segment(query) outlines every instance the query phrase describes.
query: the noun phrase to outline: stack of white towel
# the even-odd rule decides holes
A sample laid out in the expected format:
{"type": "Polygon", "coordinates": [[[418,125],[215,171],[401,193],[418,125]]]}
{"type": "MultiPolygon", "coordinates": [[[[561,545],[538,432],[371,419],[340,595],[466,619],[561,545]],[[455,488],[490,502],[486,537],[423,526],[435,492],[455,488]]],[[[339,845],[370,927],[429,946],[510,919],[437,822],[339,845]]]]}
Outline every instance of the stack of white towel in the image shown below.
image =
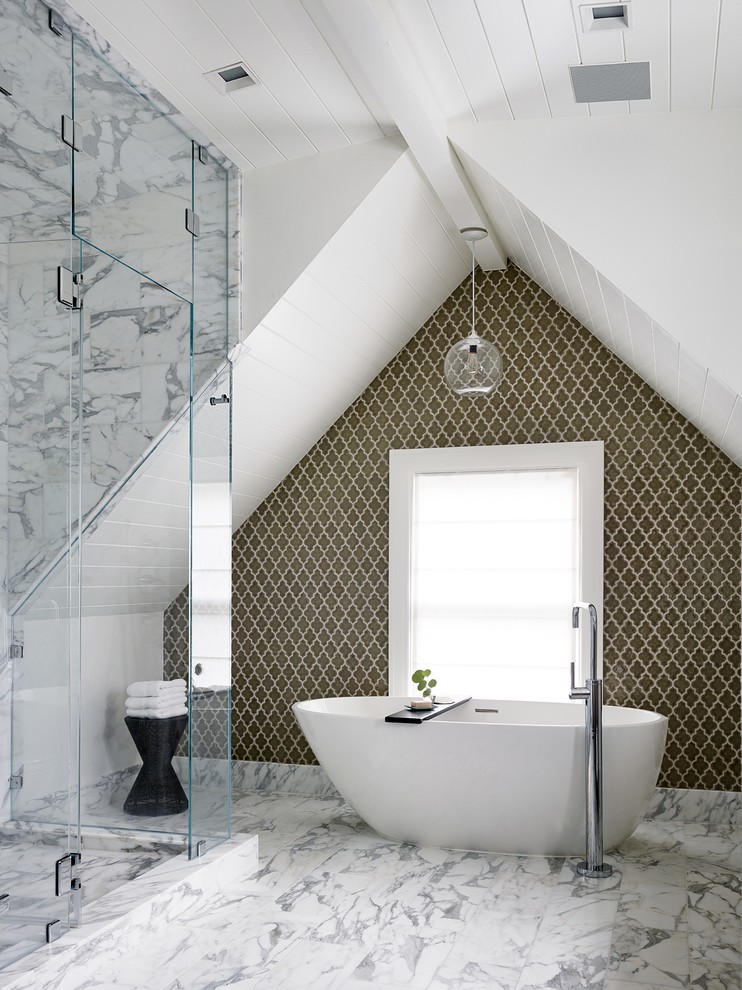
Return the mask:
{"type": "Polygon", "coordinates": [[[126,716],[141,718],[162,719],[187,714],[186,697],[186,682],[179,678],[169,681],[145,681],[132,683],[128,686],[126,704],[126,716]]]}

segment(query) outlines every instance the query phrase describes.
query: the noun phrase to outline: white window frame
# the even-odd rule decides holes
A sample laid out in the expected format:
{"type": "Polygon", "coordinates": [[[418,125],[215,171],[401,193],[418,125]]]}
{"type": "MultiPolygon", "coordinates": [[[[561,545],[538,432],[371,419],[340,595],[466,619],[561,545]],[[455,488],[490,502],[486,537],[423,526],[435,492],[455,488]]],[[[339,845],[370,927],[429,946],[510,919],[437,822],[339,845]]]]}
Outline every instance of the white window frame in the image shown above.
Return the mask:
{"type": "MultiPolygon", "coordinates": [[[[602,441],[585,442],[391,450],[389,454],[389,688],[391,696],[407,696],[411,690],[411,608],[412,530],[415,480],[419,475],[478,472],[491,473],[513,471],[555,469],[578,469],[578,500],[580,583],[578,600],[595,604],[598,615],[598,676],[602,677],[603,561],[603,491],[604,445],[602,441]]],[[[587,676],[588,654],[587,616],[582,616],[578,651],[577,640],[574,648],[579,653],[576,680],[581,684],[587,676]]],[[[569,667],[565,671],[565,701],[568,697],[569,667]]]]}

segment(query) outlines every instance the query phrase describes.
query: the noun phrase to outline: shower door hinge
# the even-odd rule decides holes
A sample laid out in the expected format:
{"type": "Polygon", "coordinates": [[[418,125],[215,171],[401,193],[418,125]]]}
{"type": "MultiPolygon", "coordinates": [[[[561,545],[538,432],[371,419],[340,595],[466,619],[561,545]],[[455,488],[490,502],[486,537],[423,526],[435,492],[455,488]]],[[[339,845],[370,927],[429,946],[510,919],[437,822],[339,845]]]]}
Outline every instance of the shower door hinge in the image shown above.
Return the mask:
{"type": "Polygon", "coordinates": [[[46,942],[49,943],[53,942],[60,938],[62,934],[62,929],[61,920],[57,919],[46,924],[46,942]]]}
{"type": "Polygon", "coordinates": [[[198,159],[200,163],[204,164],[208,164],[208,154],[207,149],[200,145],[198,147],[198,159]]]}
{"type": "Polygon", "coordinates": [[[49,26],[50,30],[59,36],[62,36],[65,22],[57,11],[50,8],[49,11],[49,26]]]}
{"type": "Polygon", "coordinates": [[[9,779],[10,790],[20,790],[23,786],[23,766],[21,766],[19,770],[12,774],[9,779]]]}
{"type": "Polygon", "coordinates": [[[60,897],[70,893],[76,889],[75,881],[78,879],[75,874],[75,870],[81,859],[81,854],[76,852],[71,852],[62,857],[55,862],[55,896],[60,897]]]}
{"type": "Polygon", "coordinates": [[[66,115],[62,115],[61,122],[61,134],[63,142],[75,150],[79,152],[83,151],[84,132],[82,126],[74,121],[73,118],[66,115]]]}
{"type": "Polygon", "coordinates": [[[0,916],[5,914],[10,911],[10,896],[8,893],[0,895],[0,916]]]}
{"type": "Polygon", "coordinates": [[[9,654],[11,660],[23,659],[24,653],[24,649],[22,644],[15,643],[10,646],[9,654]]]}
{"type": "Polygon", "coordinates": [[[82,273],[75,273],[63,266],[59,266],[57,271],[58,275],[58,302],[61,304],[73,309],[82,309],[81,286],[83,279],[82,273]]]}
{"type": "Polygon", "coordinates": [[[185,226],[187,231],[195,237],[199,237],[200,225],[200,218],[195,212],[187,208],[185,209],[185,226]]]}
{"type": "Polygon", "coordinates": [[[0,68],[0,92],[7,96],[12,96],[13,87],[12,84],[12,77],[4,70],[0,68]]]}

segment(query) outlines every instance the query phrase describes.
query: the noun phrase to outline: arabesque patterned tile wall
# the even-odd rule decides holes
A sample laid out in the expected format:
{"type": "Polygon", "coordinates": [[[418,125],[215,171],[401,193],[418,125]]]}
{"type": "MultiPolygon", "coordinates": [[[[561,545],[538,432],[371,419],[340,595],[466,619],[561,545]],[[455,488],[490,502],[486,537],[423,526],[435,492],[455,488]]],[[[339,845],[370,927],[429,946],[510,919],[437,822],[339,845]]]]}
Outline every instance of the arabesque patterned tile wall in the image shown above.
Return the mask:
{"type": "MultiPolygon", "coordinates": [[[[742,471],[512,263],[506,270],[478,275],[478,310],[487,336],[499,344],[505,363],[504,381],[488,399],[463,399],[451,394],[441,375],[445,350],[469,330],[468,281],[462,284],[234,536],[233,640],[234,672],[233,755],[236,759],[315,763],[289,708],[298,699],[345,694],[378,694],[387,692],[387,549],[388,450],[396,448],[601,440],[606,444],[604,639],[605,686],[607,703],[655,709],[671,719],[660,786],[732,790],[740,788],[740,503],[742,471]]],[[[166,643],[173,645],[185,618],[176,601],[166,622],[166,643]]]]}

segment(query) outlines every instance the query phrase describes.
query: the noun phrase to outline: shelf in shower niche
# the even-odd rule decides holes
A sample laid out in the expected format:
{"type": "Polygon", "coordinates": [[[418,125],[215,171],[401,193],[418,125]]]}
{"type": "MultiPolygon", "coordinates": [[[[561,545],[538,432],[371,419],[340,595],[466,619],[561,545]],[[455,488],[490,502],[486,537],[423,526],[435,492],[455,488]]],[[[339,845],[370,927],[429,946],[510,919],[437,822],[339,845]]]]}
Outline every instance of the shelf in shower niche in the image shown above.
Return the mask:
{"type": "Polygon", "coordinates": [[[445,712],[461,706],[471,700],[471,696],[446,704],[435,705],[433,709],[428,710],[422,709],[411,710],[407,708],[392,714],[385,717],[385,722],[401,724],[420,724],[433,719],[445,712]]]}

